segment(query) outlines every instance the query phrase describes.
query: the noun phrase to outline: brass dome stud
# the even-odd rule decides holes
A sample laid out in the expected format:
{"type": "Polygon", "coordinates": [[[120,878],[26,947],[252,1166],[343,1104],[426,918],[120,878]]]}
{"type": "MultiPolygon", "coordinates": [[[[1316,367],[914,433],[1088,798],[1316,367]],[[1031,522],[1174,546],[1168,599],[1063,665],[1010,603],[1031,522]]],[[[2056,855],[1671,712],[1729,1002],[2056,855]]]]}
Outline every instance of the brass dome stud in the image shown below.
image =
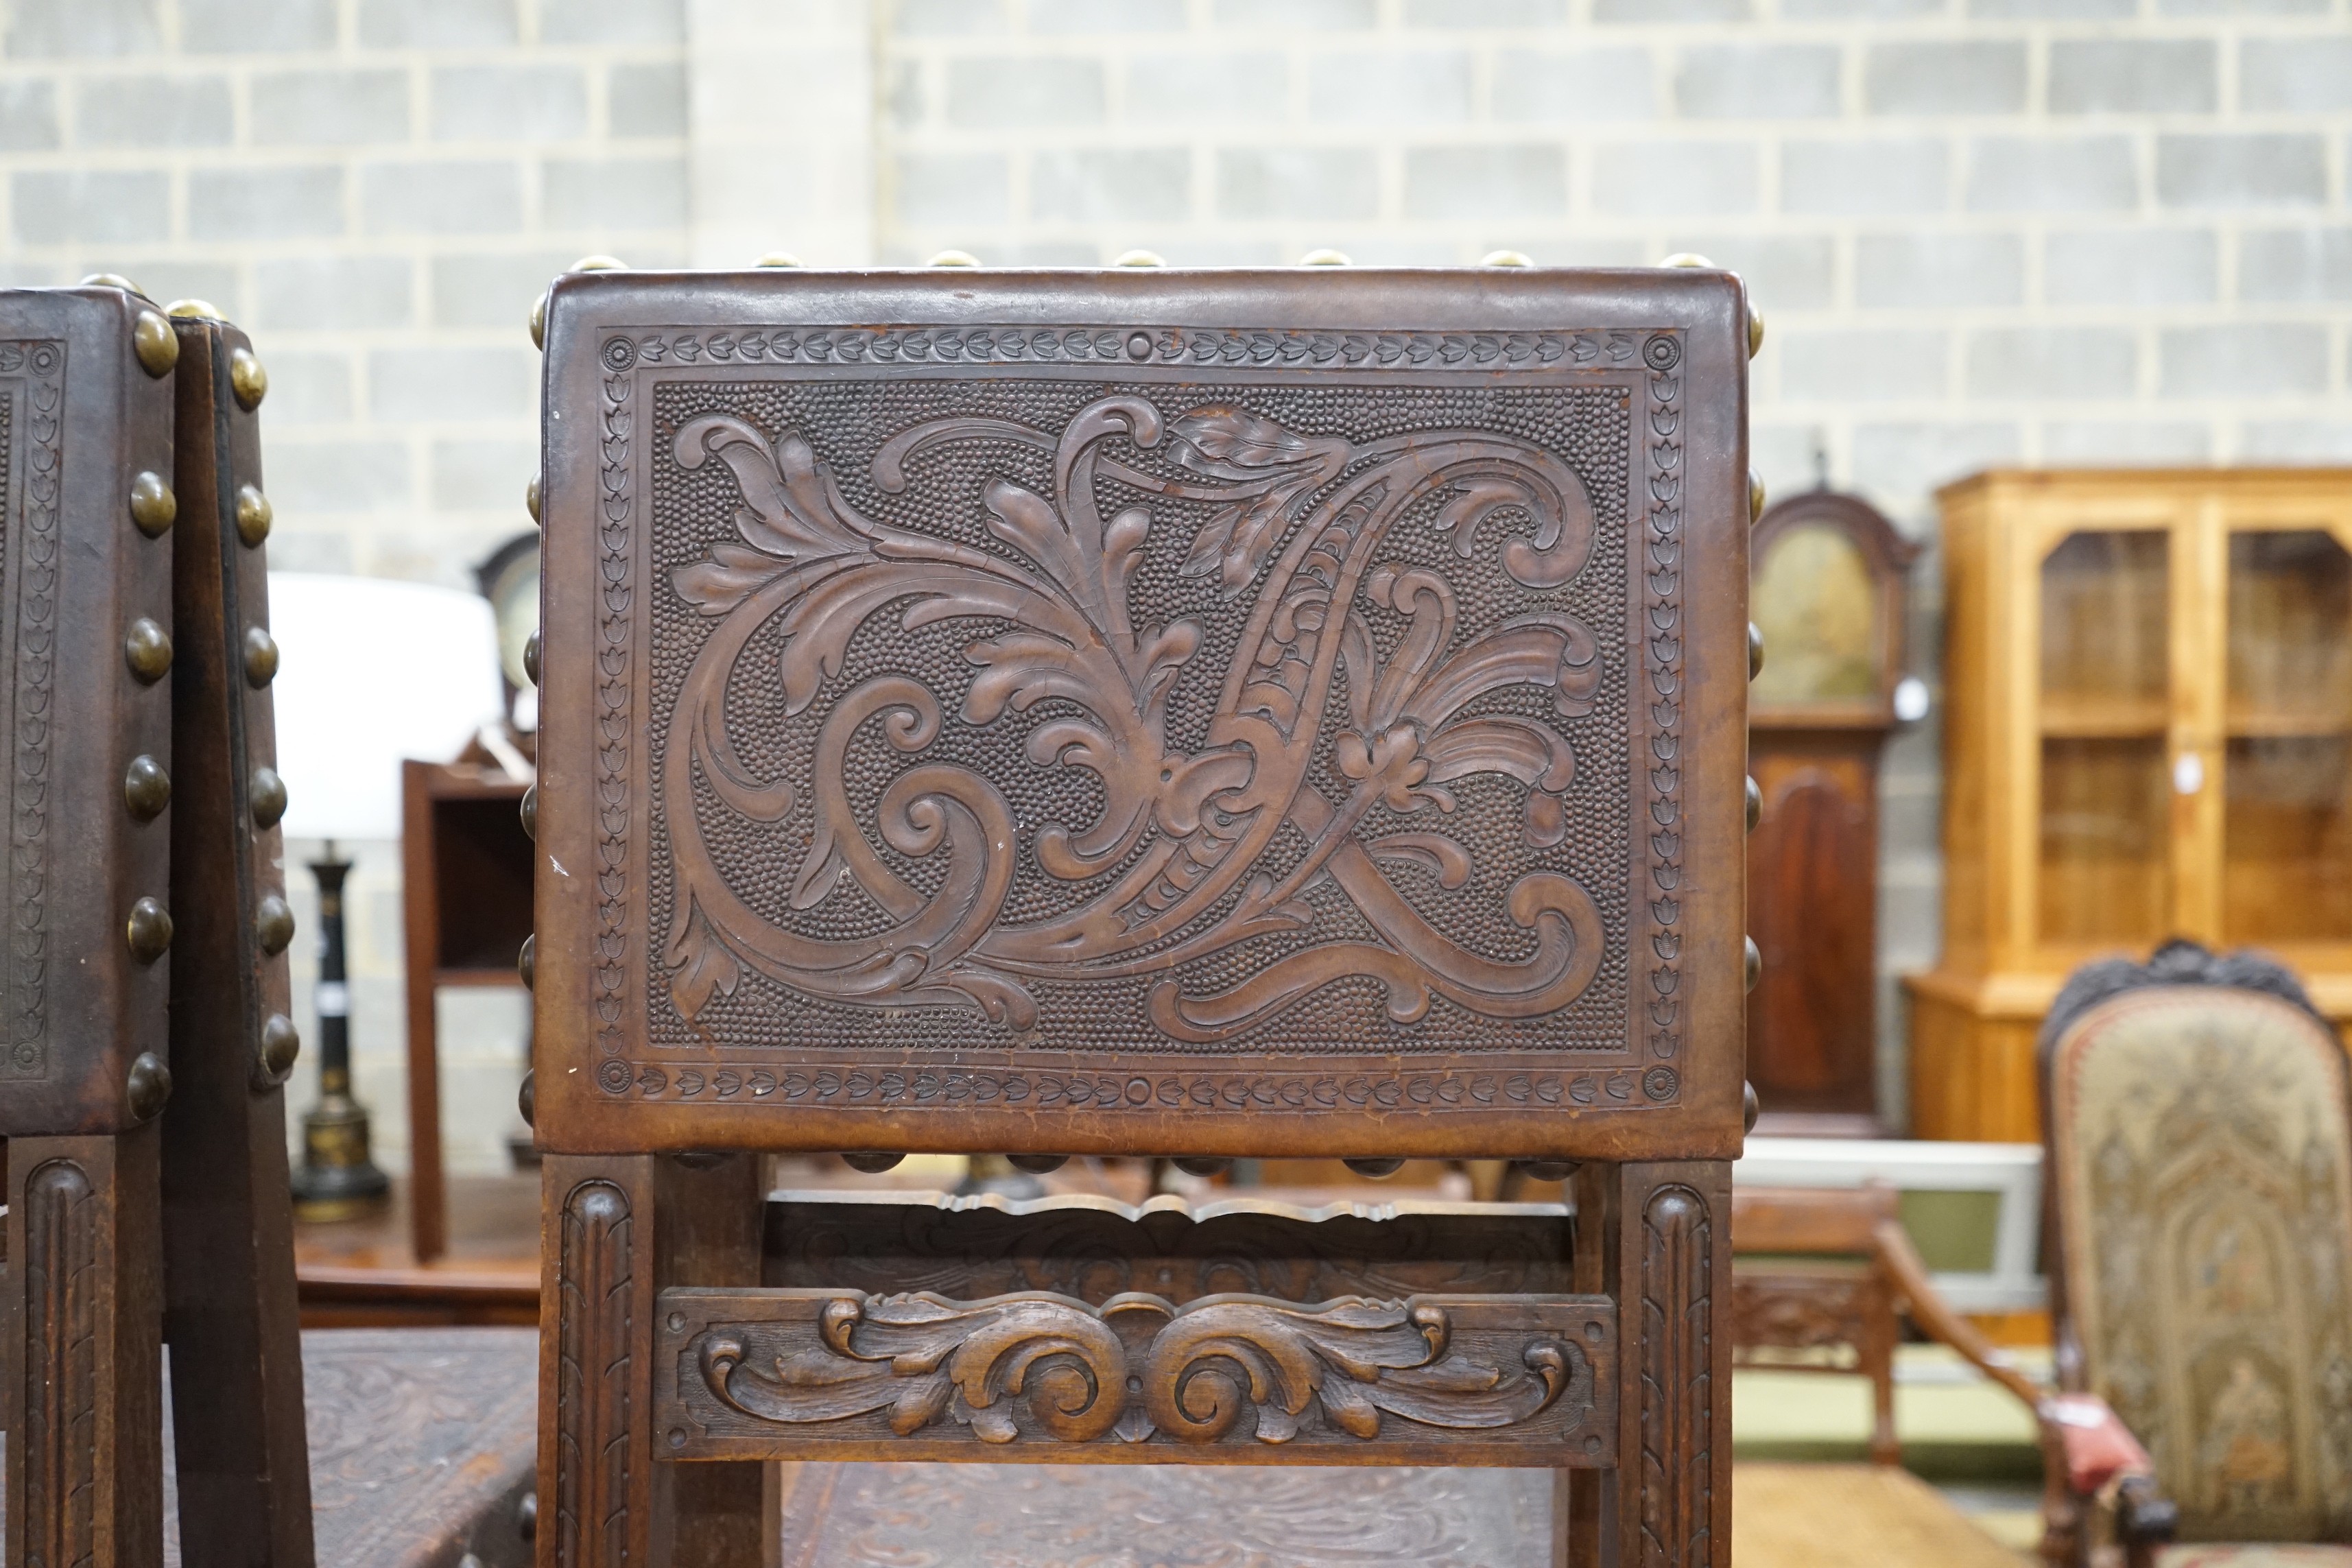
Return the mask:
{"type": "Polygon", "coordinates": [[[936,252],[925,264],[927,268],[980,268],[982,264],[977,257],[967,251],[950,247],[936,252]]]}
{"type": "Polygon", "coordinates": [[[755,269],[781,268],[794,269],[803,268],[803,264],[794,253],[781,249],[772,249],[761,254],[754,262],[755,269]]]}
{"type": "Polygon", "coordinates": [[[173,921],[163,905],[152,897],[142,897],[133,903],[126,923],[126,940],[131,952],[142,963],[152,963],[168,951],[173,933],[173,921]]]}
{"type": "Polygon", "coordinates": [[[1300,267],[1348,267],[1353,264],[1346,253],[1332,247],[1319,247],[1310,250],[1302,256],[1297,265],[1300,267]]]}
{"type": "Polygon", "coordinates": [[[1751,936],[1743,938],[1744,973],[1744,990],[1751,993],[1760,980],[1763,969],[1763,960],[1759,950],[1751,936]]]}
{"type": "Polygon", "coordinates": [[[1007,1156],[1008,1163],[1017,1170],[1031,1174],[1046,1174],[1057,1170],[1066,1163],[1068,1156],[1058,1154],[1014,1154],[1007,1156]]]}
{"type": "Polygon", "coordinates": [[[256,1061],[258,1080],[265,1089],[281,1083],[291,1071],[299,1057],[300,1047],[299,1030],[284,1014],[273,1014],[262,1024],[257,1041],[256,1061]]]}
{"type": "Polygon", "coordinates": [[[1177,1169],[1193,1176],[1206,1178],[1221,1174],[1231,1169],[1232,1160],[1226,1157],[1180,1157],[1172,1161],[1177,1169]]]}
{"type": "Polygon", "coordinates": [[[1395,1173],[1405,1163],[1402,1158],[1349,1158],[1343,1162],[1347,1167],[1357,1174],[1370,1179],[1383,1179],[1395,1173]]]}
{"type": "Polygon", "coordinates": [[[536,842],[537,793],[536,784],[526,788],[519,808],[519,816],[527,837],[536,842]]]}
{"type": "Polygon", "coordinates": [[[253,484],[239,486],[236,500],[236,526],[240,542],[247,548],[258,548],[268,537],[274,520],[274,509],[263,492],[253,484]]]}
{"type": "Polygon", "coordinates": [[[123,788],[126,808],[134,820],[142,823],[153,821],[169,805],[172,790],[171,781],[165,769],[150,755],[141,754],[132,759],[126,771],[123,788]]]}
{"type": "Polygon", "coordinates": [[[176,333],[163,315],[151,310],[139,311],[133,326],[132,344],[135,356],[150,376],[159,378],[172,372],[177,362],[179,348],[176,333]]]}
{"type": "Polygon", "coordinates": [[[541,685],[541,635],[535,629],[528,636],[523,651],[522,660],[526,675],[531,685],[535,688],[541,685]]]}
{"type": "Polygon", "coordinates": [[[164,313],[173,318],[219,321],[226,321],[225,317],[218,308],[200,298],[185,298],[167,303],[164,313]]]}
{"type": "Polygon", "coordinates": [[[517,973],[526,989],[535,989],[535,934],[527,937],[519,951],[517,960],[517,973]]]}
{"type": "Polygon", "coordinates": [[[1572,1179],[1580,1162],[1565,1160],[1530,1159],[1517,1162],[1522,1172],[1530,1179],[1542,1182],[1565,1182],[1572,1179]]]}
{"type": "Polygon", "coordinates": [[[1759,353],[1765,341],[1766,328],[1763,314],[1751,303],[1748,309],[1748,353],[1751,359],[1759,353]]]}
{"type": "Polygon", "coordinates": [[[172,667],[173,647],[169,636],[152,618],[142,616],[133,620],[127,631],[124,645],[126,662],[132,674],[142,683],[151,685],[163,679],[172,667]]]}
{"type": "Polygon", "coordinates": [[[527,1069],[519,1089],[517,1101],[519,1112],[526,1126],[535,1128],[535,1069],[527,1069]]]}
{"type": "Polygon", "coordinates": [[[258,626],[247,627],[243,642],[243,663],[246,679],[249,687],[258,689],[268,687],[279,668],[280,657],[278,647],[267,630],[258,626]]]}
{"type": "Polygon", "coordinates": [[[1657,265],[1662,268],[1712,269],[1714,262],[1703,255],[1692,252],[1675,252],[1663,258],[1657,265]]]}
{"type": "Polygon", "coordinates": [[[292,940],[296,930],[295,917],[285,900],[274,893],[266,895],[257,901],[255,917],[255,929],[257,943],[266,956],[274,957],[286,951],[292,940]]]}
{"type": "Polygon", "coordinates": [[[905,1153],[898,1152],[874,1151],[843,1152],[841,1157],[851,1168],[863,1173],[873,1174],[884,1173],[895,1167],[904,1160],[905,1153]]]}
{"type": "Polygon", "coordinates": [[[1162,268],[1167,264],[1159,253],[1149,249],[1138,247],[1126,250],[1115,258],[1111,265],[1115,268],[1162,268]]]}
{"type": "Polygon", "coordinates": [[[542,485],[539,476],[533,475],[527,483],[525,500],[527,512],[535,524],[543,524],[541,509],[542,503],[542,485]]]}
{"type": "Polygon", "coordinates": [[[269,378],[259,358],[247,347],[238,346],[230,355],[230,375],[233,393],[238,405],[248,412],[256,410],[267,395],[269,378]]]}
{"type": "Polygon", "coordinates": [[[1746,831],[1752,833],[1759,824],[1763,805],[1763,796],[1758,783],[1751,774],[1745,779],[1744,798],[1746,831]]]}
{"type": "Polygon", "coordinates": [[[1749,677],[1751,681],[1759,677],[1765,664],[1765,641],[1760,627],[1751,621],[1748,627],[1748,658],[1749,677]]]}
{"type": "Polygon", "coordinates": [[[1491,251],[1482,258],[1479,263],[1481,267],[1513,268],[1533,268],[1536,264],[1531,258],[1520,250],[1503,248],[1491,251]]]}
{"type": "Polygon", "coordinates": [[[176,518],[176,499],[169,484],[160,476],[152,471],[141,471],[133,479],[129,497],[129,510],[134,524],[144,536],[150,539],[159,538],[170,529],[176,518]]]}
{"type": "Polygon", "coordinates": [[[274,768],[265,764],[253,769],[248,786],[249,808],[257,826],[264,831],[276,826],[283,816],[288,805],[287,790],[282,779],[274,768]]]}
{"type": "Polygon", "coordinates": [[[131,1064],[125,1080],[125,1103],[133,1120],[140,1122],[151,1121],[165,1108],[173,1089],[173,1079],[168,1067],[153,1052],[141,1052],[131,1064]]]}
{"type": "Polygon", "coordinates": [[[117,273],[100,271],[86,275],[79,281],[78,288],[112,288],[130,294],[143,295],[143,290],[128,278],[117,273]]]}

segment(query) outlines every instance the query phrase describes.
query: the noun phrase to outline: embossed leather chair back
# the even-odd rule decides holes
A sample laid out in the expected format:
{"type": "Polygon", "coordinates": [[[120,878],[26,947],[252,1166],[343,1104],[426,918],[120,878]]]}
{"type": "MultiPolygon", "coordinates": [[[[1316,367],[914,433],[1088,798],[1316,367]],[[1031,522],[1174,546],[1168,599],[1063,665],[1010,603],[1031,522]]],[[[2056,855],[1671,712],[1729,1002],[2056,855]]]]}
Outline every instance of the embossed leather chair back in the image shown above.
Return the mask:
{"type": "Polygon", "coordinates": [[[2050,1165],[2060,1245],[2062,1331],[2077,1384],[2105,1397],[2147,1449],[2189,1541],[2352,1541],[2352,1138],[2343,1046],[2283,970],[2250,958],[2218,959],[2179,943],[2145,968],[2102,964],[2078,977],[2054,1011],[2047,1047],[2050,1165]]]}
{"type": "MultiPolygon", "coordinates": [[[[1742,1110],[1747,307],[1737,279],[1711,272],[1487,271],[569,275],[548,300],[534,1098],[548,1173],[548,1472],[561,1475],[550,1561],[604,1561],[594,1520],[635,1516],[647,1543],[691,1515],[682,1463],[595,1478],[583,1453],[714,1461],[815,1452],[1170,1458],[1206,1444],[1327,1463],[1397,1429],[1478,1462],[1616,1464],[1614,1298],[1663,1270],[1660,1386],[1716,1365],[1703,1308],[1742,1110]],[[709,1217],[753,1204],[744,1161],[646,1162],[662,1152],[766,1149],[1083,1154],[1534,1157],[1654,1163],[1591,1174],[1590,1224],[1636,1238],[1591,1247],[1579,1295],[1355,1300],[887,1297],[833,1283],[757,1291],[757,1231],[709,1217]],[[1583,1364],[1602,1383],[1581,1414],[1541,1391],[1583,1364]]],[[[1712,1529],[1705,1393],[1677,1405],[1668,1532],[1712,1529]]]]}
{"type": "Polygon", "coordinates": [[[7,1268],[0,1273],[0,1419],[6,1432],[5,1562],[110,1567],[162,1561],[163,1349],[170,1347],[184,1559],[307,1568],[313,1558],[280,1084],[295,1059],[284,952],[293,933],[284,898],[270,683],[278,657],[268,628],[257,411],[267,379],[242,331],[199,310],[171,318],[124,281],[101,278],[76,289],[0,290],[0,672],[10,715],[0,816],[8,825],[11,935],[0,953],[0,1136],[7,1139],[7,1268]]]}

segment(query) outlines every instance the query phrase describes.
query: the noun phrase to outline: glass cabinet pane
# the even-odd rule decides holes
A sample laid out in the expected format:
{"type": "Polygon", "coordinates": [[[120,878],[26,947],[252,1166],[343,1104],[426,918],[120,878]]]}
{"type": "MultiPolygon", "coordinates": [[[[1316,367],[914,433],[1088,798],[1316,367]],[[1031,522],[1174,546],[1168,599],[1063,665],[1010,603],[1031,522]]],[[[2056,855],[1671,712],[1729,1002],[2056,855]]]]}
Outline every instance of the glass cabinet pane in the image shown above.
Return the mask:
{"type": "Polygon", "coordinates": [[[2040,934],[2051,941],[2144,942],[2163,935],[2169,918],[2169,783],[2166,760],[2169,686],[2168,540],[2161,531],[2083,531],[2069,536],[2044,562],[2041,574],[2042,766],[2038,901],[2040,934]]]}
{"type": "Polygon", "coordinates": [[[2352,557],[2324,531],[2235,532],[2230,545],[2223,868],[2223,937],[2230,942],[2352,941],[2352,557]]]}
{"type": "Polygon", "coordinates": [[[1881,595],[1862,550],[1845,531],[1830,526],[1788,527],[1771,541],[1755,572],[1750,610],[1763,635],[1768,658],[1751,689],[1751,701],[1759,704],[1869,700],[1880,696],[1881,595]]]}

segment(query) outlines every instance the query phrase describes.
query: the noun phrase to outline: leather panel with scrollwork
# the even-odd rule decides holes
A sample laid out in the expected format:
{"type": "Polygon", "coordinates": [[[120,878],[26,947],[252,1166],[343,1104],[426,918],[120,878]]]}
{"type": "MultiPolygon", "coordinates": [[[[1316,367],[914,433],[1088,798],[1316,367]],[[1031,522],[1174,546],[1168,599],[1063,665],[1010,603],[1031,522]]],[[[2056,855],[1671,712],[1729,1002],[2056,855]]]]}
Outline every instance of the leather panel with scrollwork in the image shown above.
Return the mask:
{"type": "Polygon", "coordinates": [[[537,915],[540,1135],[554,1150],[736,1146],[1189,1152],[1727,1154],[1738,1137],[1745,543],[1744,305],[1735,279],[1698,273],[671,276],[604,272],[560,280],[549,309],[544,686],[537,915]]]}

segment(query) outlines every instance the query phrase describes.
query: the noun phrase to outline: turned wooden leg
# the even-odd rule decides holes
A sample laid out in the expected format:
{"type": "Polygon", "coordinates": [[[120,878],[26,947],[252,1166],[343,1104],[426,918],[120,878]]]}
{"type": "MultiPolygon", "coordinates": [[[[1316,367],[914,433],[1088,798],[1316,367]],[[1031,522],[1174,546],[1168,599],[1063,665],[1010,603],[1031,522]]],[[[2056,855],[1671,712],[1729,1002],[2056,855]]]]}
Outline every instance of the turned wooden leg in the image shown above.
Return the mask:
{"type": "Polygon", "coordinates": [[[158,1233],[158,1130],[152,1124],[120,1135],[13,1139],[9,1143],[5,1395],[0,1401],[6,1426],[6,1562],[36,1568],[160,1568],[162,1552],[160,1238],[158,1233]]]}
{"type": "Polygon", "coordinates": [[[1730,1339],[1715,1331],[1713,1297],[1717,1285],[1729,1289],[1729,1164],[1720,1161],[1582,1166],[1578,1178],[1578,1289],[1604,1291],[1619,1300],[1622,1342],[1619,1468],[1575,1473],[1570,1485],[1569,1561],[1581,1568],[1728,1568],[1730,1539],[1730,1339]]]}
{"type": "Polygon", "coordinates": [[[606,1568],[673,1563],[749,1568],[760,1561],[761,1476],[758,1464],[667,1464],[656,1459],[666,1437],[649,1428],[656,1293],[664,1284],[757,1285],[759,1279],[760,1194],[756,1155],[547,1156],[542,1163],[542,1287],[538,1568],[606,1568]]]}

